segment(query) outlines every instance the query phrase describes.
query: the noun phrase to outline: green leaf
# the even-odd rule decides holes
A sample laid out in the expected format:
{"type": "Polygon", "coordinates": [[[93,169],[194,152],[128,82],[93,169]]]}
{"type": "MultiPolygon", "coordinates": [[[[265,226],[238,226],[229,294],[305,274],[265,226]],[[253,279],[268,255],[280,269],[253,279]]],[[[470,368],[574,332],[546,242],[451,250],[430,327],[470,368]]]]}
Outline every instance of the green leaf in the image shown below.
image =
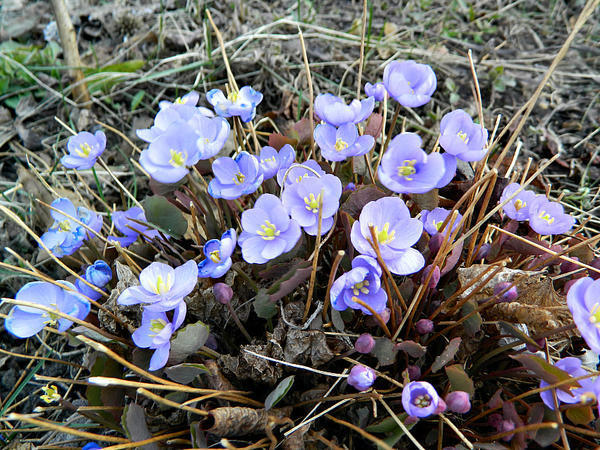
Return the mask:
{"type": "MultiPolygon", "coordinates": [[[[481,315],[477,312],[471,316],[463,322],[463,326],[467,335],[474,336],[481,328],[483,321],[481,315]]],[[[477,304],[474,300],[470,300],[465,303],[461,309],[461,316],[464,317],[471,313],[477,309],[477,304]]]]}
{"type": "Polygon", "coordinates": [[[390,339],[386,338],[375,338],[375,345],[371,353],[373,355],[377,358],[380,365],[383,366],[387,366],[392,364],[395,362],[397,353],[398,351],[394,343],[390,339]]]}
{"type": "Polygon", "coordinates": [[[277,314],[278,309],[276,304],[270,300],[270,297],[265,288],[259,290],[259,291],[255,297],[253,304],[257,316],[263,319],[269,319],[273,317],[277,314]]]}
{"type": "Polygon", "coordinates": [[[456,364],[454,365],[446,366],[445,371],[450,382],[451,391],[463,391],[469,393],[472,398],[475,391],[474,384],[472,380],[466,373],[461,365],[456,364]]]}
{"type": "Polygon", "coordinates": [[[294,382],[295,375],[291,375],[280,382],[277,386],[267,397],[265,401],[265,410],[269,410],[279,402],[287,393],[291,388],[294,382]]]}
{"type": "Polygon", "coordinates": [[[143,99],[145,94],[145,90],[140,90],[142,91],[138,91],[132,99],[131,102],[130,111],[135,111],[140,104],[143,99]]]}
{"type": "Polygon", "coordinates": [[[209,334],[209,326],[200,321],[198,321],[179,330],[171,341],[171,346],[169,358],[169,362],[174,363],[178,363],[184,360],[190,355],[194,354],[205,344],[209,334]]]}
{"type": "Polygon", "coordinates": [[[184,384],[188,384],[192,382],[196,377],[202,373],[208,373],[210,372],[206,366],[202,364],[188,363],[184,363],[178,365],[172,366],[165,369],[165,374],[172,380],[184,384]]]}
{"type": "MultiPolygon", "coordinates": [[[[149,439],[153,436],[148,429],[144,409],[135,403],[131,403],[124,408],[121,422],[126,434],[130,440],[135,442],[149,439]]],[[[158,450],[158,443],[152,443],[139,447],[140,448],[146,450],[158,450]]]]}
{"type": "Polygon", "coordinates": [[[568,408],[566,411],[566,415],[573,424],[578,425],[588,425],[595,417],[591,407],[589,406],[579,406],[581,407],[568,408]]]}
{"type": "Polygon", "coordinates": [[[144,211],[148,222],[153,225],[158,229],[169,235],[177,238],[181,238],[187,230],[188,224],[181,211],[176,206],[172,204],[164,197],[155,195],[146,199],[143,203],[144,211]]]}
{"type": "MultiPolygon", "coordinates": [[[[535,355],[529,354],[521,354],[519,355],[510,355],[510,357],[520,363],[526,368],[530,370],[543,380],[550,384],[554,384],[560,381],[568,380],[573,378],[568,373],[549,363],[543,359],[535,355]]],[[[577,388],[582,386],[576,381],[571,381],[571,382],[558,386],[557,389],[560,389],[567,393],[570,393],[570,387],[577,388]]]]}

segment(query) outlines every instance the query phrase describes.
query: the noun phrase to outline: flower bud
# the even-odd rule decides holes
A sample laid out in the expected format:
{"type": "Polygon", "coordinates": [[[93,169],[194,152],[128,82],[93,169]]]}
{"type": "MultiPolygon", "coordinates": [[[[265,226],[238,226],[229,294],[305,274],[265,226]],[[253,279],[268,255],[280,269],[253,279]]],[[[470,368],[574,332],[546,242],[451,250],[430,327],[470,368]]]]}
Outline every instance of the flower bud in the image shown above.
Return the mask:
{"type": "Polygon", "coordinates": [[[408,376],[411,382],[412,381],[416,381],[420,379],[422,373],[420,367],[419,367],[415,365],[408,365],[407,368],[408,376]]]}
{"type": "Polygon", "coordinates": [[[499,282],[494,288],[494,295],[499,296],[498,302],[511,302],[515,301],[518,295],[517,287],[510,282],[499,282]]]}
{"type": "Polygon", "coordinates": [[[447,405],[445,401],[441,398],[439,398],[438,403],[438,405],[434,412],[434,414],[440,414],[447,410],[447,405]]]}
{"type": "Polygon", "coordinates": [[[483,243],[477,253],[475,258],[476,260],[485,259],[488,255],[491,249],[491,244],[487,243],[483,243]]]}
{"type": "MultiPolygon", "coordinates": [[[[572,262],[568,261],[563,261],[560,266],[560,271],[562,274],[572,272],[580,268],[580,266],[572,262]]],[[[573,260],[578,261],[580,259],[576,257],[572,257],[573,260]]]]}
{"type": "Polygon", "coordinates": [[[429,283],[427,287],[430,289],[435,289],[440,279],[441,274],[439,266],[428,265],[423,271],[421,278],[421,284],[425,283],[426,280],[433,267],[433,273],[431,276],[429,283]]]}
{"type": "MultiPolygon", "coordinates": [[[[510,420],[502,420],[502,422],[500,423],[498,431],[501,433],[511,431],[515,429],[515,424],[510,420]]],[[[504,437],[501,439],[507,442],[511,440],[514,436],[514,434],[510,434],[504,437]]]]}
{"type": "Polygon", "coordinates": [[[356,185],[354,183],[350,182],[345,186],[343,190],[344,192],[351,191],[355,191],[356,189],[356,185]]]}
{"type": "Polygon", "coordinates": [[[233,295],[233,291],[231,287],[224,283],[216,283],[213,287],[213,293],[216,300],[220,303],[225,305],[229,303],[233,295]]]}
{"type": "MultiPolygon", "coordinates": [[[[527,350],[533,353],[535,353],[541,349],[537,347],[532,344],[527,343],[526,346],[527,350]]],[[[542,338],[535,341],[542,349],[543,349],[545,345],[545,340],[542,338]]]]}
{"type": "Polygon", "coordinates": [[[453,391],[448,394],[445,399],[448,409],[453,412],[463,414],[467,413],[471,409],[471,405],[468,393],[463,391],[453,391]]]}
{"type": "Polygon", "coordinates": [[[411,425],[417,422],[418,422],[419,418],[418,417],[409,415],[409,417],[408,415],[404,421],[404,424],[408,426],[409,425],[411,425]]]}
{"type": "Polygon", "coordinates": [[[433,254],[436,254],[440,248],[443,242],[444,238],[444,234],[442,233],[438,233],[430,237],[428,245],[430,250],[433,254]]]}
{"type": "Polygon", "coordinates": [[[370,388],[373,384],[376,378],[376,374],[374,370],[368,367],[361,365],[355,365],[351,370],[349,375],[347,379],[348,384],[349,384],[359,391],[364,391],[370,388]]]}
{"type": "Polygon", "coordinates": [[[365,333],[359,336],[355,343],[355,350],[360,353],[366,354],[370,353],[375,345],[375,341],[371,334],[365,333]]]}
{"type": "Polygon", "coordinates": [[[417,332],[422,335],[427,334],[432,332],[434,328],[434,324],[431,320],[427,319],[420,319],[415,325],[417,332]]]}
{"type": "Polygon", "coordinates": [[[105,262],[101,260],[97,260],[91,265],[86,269],[85,275],[85,279],[92,284],[98,287],[104,287],[107,283],[111,281],[113,275],[110,266],[105,262]]]}

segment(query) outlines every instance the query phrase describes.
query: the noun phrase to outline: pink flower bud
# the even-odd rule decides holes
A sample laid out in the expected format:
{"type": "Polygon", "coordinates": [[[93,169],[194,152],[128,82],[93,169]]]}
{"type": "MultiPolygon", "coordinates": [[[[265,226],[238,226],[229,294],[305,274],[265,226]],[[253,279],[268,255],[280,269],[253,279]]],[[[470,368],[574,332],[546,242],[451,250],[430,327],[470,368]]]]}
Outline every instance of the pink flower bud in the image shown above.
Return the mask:
{"type": "Polygon", "coordinates": [[[440,414],[444,412],[447,408],[447,405],[445,401],[441,398],[439,398],[438,403],[438,405],[434,412],[434,414],[440,414]]]}
{"type": "Polygon", "coordinates": [[[503,419],[502,415],[497,413],[493,413],[495,414],[491,414],[488,418],[488,424],[492,427],[496,428],[498,430],[503,419]]]}
{"type": "Polygon", "coordinates": [[[516,286],[511,285],[514,283],[506,282],[502,282],[497,284],[494,288],[494,295],[499,296],[498,302],[511,302],[515,301],[518,296],[518,292],[516,286]]]}
{"type": "MultiPolygon", "coordinates": [[[[532,344],[527,343],[526,346],[527,350],[533,353],[534,353],[540,350],[540,349],[532,344]]],[[[545,342],[543,338],[536,340],[536,342],[543,350],[545,343],[545,342]]]]}
{"type": "Polygon", "coordinates": [[[468,412],[471,408],[470,398],[468,393],[463,391],[453,391],[448,394],[445,399],[449,410],[456,413],[464,414],[468,412]]]}
{"type": "Polygon", "coordinates": [[[427,334],[432,332],[434,328],[434,324],[431,320],[427,319],[420,319],[415,325],[417,332],[422,335],[427,334]]]}
{"type": "Polygon", "coordinates": [[[229,303],[233,295],[233,291],[231,287],[224,283],[216,283],[213,287],[213,293],[216,300],[220,303],[225,305],[229,303]]]}
{"type": "Polygon", "coordinates": [[[430,251],[434,254],[436,254],[440,248],[443,242],[444,238],[444,234],[442,233],[437,233],[430,238],[428,246],[429,246],[430,251]]]}
{"type": "Polygon", "coordinates": [[[441,274],[439,266],[428,265],[423,271],[421,278],[421,284],[425,283],[426,280],[433,267],[433,273],[431,276],[428,286],[429,289],[435,289],[440,279],[441,274]]]}
{"type": "Polygon", "coordinates": [[[347,379],[348,384],[352,386],[356,389],[360,391],[365,391],[371,387],[374,382],[376,378],[376,374],[374,370],[368,367],[361,365],[355,365],[351,370],[349,375],[347,379]]]}
{"type": "Polygon", "coordinates": [[[408,367],[407,365],[407,370],[410,381],[416,381],[420,379],[421,375],[421,369],[417,366],[413,365],[409,365],[408,367]]]}
{"type": "Polygon", "coordinates": [[[375,345],[375,341],[371,334],[365,333],[359,336],[355,343],[355,350],[360,353],[366,354],[370,353],[375,345]]]}

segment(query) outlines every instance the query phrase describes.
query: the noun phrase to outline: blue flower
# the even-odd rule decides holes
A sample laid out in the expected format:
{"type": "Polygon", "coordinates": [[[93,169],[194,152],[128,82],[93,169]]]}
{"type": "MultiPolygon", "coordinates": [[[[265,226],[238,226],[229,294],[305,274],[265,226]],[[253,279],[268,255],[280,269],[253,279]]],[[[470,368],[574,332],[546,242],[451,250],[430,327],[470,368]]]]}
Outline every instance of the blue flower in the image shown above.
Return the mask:
{"type": "Polygon", "coordinates": [[[212,169],[215,177],[209,184],[208,191],[213,198],[223,198],[229,200],[237,199],[241,196],[255,192],[263,181],[263,175],[260,169],[259,163],[256,157],[246,152],[242,152],[234,159],[227,157],[222,157],[215,160],[212,165],[212,169]]]}
{"type": "MultiPolygon", "coordinates": [[[[76,290],[74,285],[63,280],[59,283],[68,289],[46,282],[37,281],[28,283],[17,292],[15,299],[21,301],[38,304],[81,320],[85,319],[90,310],[90,303],[80,294],[76,290]]],[[[33,307],[16,305],[10,311],[5,321],[5,329],[16,337],[25,338],[35,335],[47,325],[57,324],[58,331],[65,331],[72,326],[73,321],[33,307]]]]}
{"type": "Polygon", "coordinates": [[[267,180],[274,177],[278,172],[280,170],[289,168],[295,160],[295,151],[289,144],[285,144],[278,152],[273,147],[267,146],[263,147],[259,156],[260,166],[263,174],[264,180],[267,180]]]}
{"type": "MultiPolygon", "coordinates": [[[[599,392],[599,388],[598,379],[585,378],[578,381],[581,387],[577,388],[570,388],[570,393],[566,392],[561,389],[556,389],[556,394],[559,405],[562,403],[572,404],[581,402],[583,397],[587,395],[590,398],[595,398],[599,392]]],[[[566,372],[572,377],[584,376],[589,373],[582,366],[581,360],[575,357],[565,357],[555,362],[554,366],[566,372]]],[[[553,397],[552,390],[547,390],[539,393],[542,400],[549,409],[554,410],[555,406],[553,397]]],[[[542,380],[540,383],[540,389],[550,384],[542,380]]]]}
{"type": "Polygon", "coordinates": [[[366,120],[373,111],[375,98],[369,97],[361,101],[354,99],[348,106],[341,98],[329,93],[318,95],[314,102],[315,114],[324,122],[335,127],[339,127],[348,124],[356,124],[366,120]]]}
{"type": "Polygon", "coordinates": [[[334,126],[327,124],[319,124],[314,131],[314,138],[321,150],[321,155],[326,159],[332,161],[342,161],[350,157],[363,155],[369,152],[375,143],[374,137],[367,135],[359,135],[356,125],[351,123],[347,123],[336,129],[334,126]]]}
{"type": "Polygon", "coordinates": [[[429,102],[437,86],[437,80],[434,72],[429,65],[420,64],[408,59],[408,61],[394,61],[388,64],[384,69],[383,82],[390,96],[400,103],[403,107],[419,107],[429,102]]]}
{"type": "Polygon", "coordinates": [[[198,264],[198,276],[201,278],[211,277],[212,278],[220,278],[229,270],[232,264],[231,256],[235,248],[237,240],[237,235],[235,229],[231,228],[222,235],[221,239],[212,239],[206,242],[203,248],[203,251],[206,258],[198,264]]]}
{"type": "Polygon", "coordinates": [[[359,391],[365,391],[370,388],[373,384],[377,376],[374,370],[368,367],[358,364],[351,369],[351,370],[347,379],[348,384],[352,386],[359,391]]]}
{"type": "Polygon", "coordinates": [[[366,82],[364,90],[366,95],[370,97],[374,97],[375,101],[383,101],[387,93],[384,83],[380,82],[373,84],[366,82]]]}
{"type": "Polygon", "coordinates": [[[459,109],[446,114],[442,119],[440,125],[440,146],[449,153],[464,161],[479,161],[484,157],[487,151],[485,147],[487,142],[488,134],[487,130],[480,124],[474,123],[470,116],[464,111],[459,109]]]}
{"type": "Polygon", "coordinates": [[[600,353],[600,280],[595,280],[590,277],[584,277],[576,281],[570,288],[567,294],[567,304],[573,318],[574,322],[583,338],[590,349],[595,353],[600,353]]]}
{"type": "Polygon", "coordinates": [[[552,202],[542,195],[538,195],[531,203],[529,209],[529,225],[535,232],[544,235],[566,234],[575,224],[575,219],[570,215],[565,213],[562,205],[557,202],[552,202]]]}
{"type": "Polygon", "coordinates": [[[89,442],[81,449],[84,450],[96,450],[103,449],[97,443],[93,442],[89,442]]]}
{"type": "Polygon", "coordinates": [[[85,131],[69,138],[67,145],[67,149],[69,153],[61,158],[61,162],[65,167],[80,170],[89,169],[94,166],[98,157],[102,154],[106,146],[106,135],[101,131],[97,131],[94,135],[85,131]]]}
{"type": "Polygon", "coordinates": [[[317,161],[313,160],[308,160],[299,164],[293,164],[287,168],[282,168],[277,173],[277,183],[282,187],[285,179],[285,186],[300,182],[303,179],[307,177],[316,177],[325,175],[325,171],[321,167],[317,161]]]}
{"type": "MultiPolygon", "coordinates": [[[[422,210],[421,221],[423,222],[425,231],[431,236],[433,236],[438,233],[444,221],[451,211],[444,208],[438,207],[430,211],[426,210],[422,210]]],[[[453,224],[451,232],[454,232],[458,226],[462,218],[462,214],[458,214],[453,224]]],[[[448,231],[449,225],[444,229],[444,235],[448,231]]]]}
{"type": "Polygon", "coordinates": [[[172,102],[165,100],[160,101],[159,104],[160,110],[165,109],[175,105],[181,105],[196,106],[199,100],[199,93],[195,91],[192,91],[182,97],[176,98],[174,102],[172,102]]]}
{"type": "Polygon", "coordinates": [[[219,116],[227,118],[234,116],[240,116],[242,122],[250,122],[254,117],[256,113],[256,106],[263,100],[263,95],[249,86],[244,86],[238,92],[232,91],[226,98],[222,91],[218,89],[213,89],[207,93],[207,100],[212,105],[219,116]]]}
{"type": "Polygon", "coordinates": [[[164,367],[168,360],[170,349],[170,340],[172,335],[180,324],[172,323],[168,318],[165,312],[155,312],[144,309],[142,316],[142,322],[140,327],[133,332],[132,338],[136,346],[142,348],[149,348],[155,350],[149,364],[149,370],[154,371],[164,367]]]}
{"type": "MultiPolygon", "coordinates": [[[[93,265],[88,266],[85,272],[82,276],[85,280],[97,287],[102,288],[111,280],[113,275],[110,266],[105,262],[101,260],[96,260],[93,265]]],[[[99,299],[102,295],[90,287],[79,279],[76,279],[75,284],[79,292],[93,300],[99,299]]]]}
{"type": "Polygon", "coordinates": [[[196,145],[198,152],[198,160],[205,160],[216,156],[221,150],[225,144],[230,134],[230,127],[228,122],[224,119],[220,117],[211,118],[199,115],[192,120],[192,127],[196,133],[197,138],[196,145]]]}
{"type": "Polygon", "coordinates": [[[410,416],[422,418],[434,414],[440,401],[439,395],[435,389],[430,383],[423,381],[414,381],[405,385],[402,392],[402,403],[406,413],[410,416]]]}
{"type": "Polygon", "coordinates": [[[344,274],[335,281],[332,286],[330,292],[330,297],[332,308],[339,311],[344,311],[349,307],[353,309],[359,309],[364,313],[369,315],[373,314],[368,309],[356,302],[357,299],[369,305],[375,312],[380,313],[386,308],[387,300],[387,295],[384,289],[381,288],[381,279],[382,271],[374,258],[367,256],[357,256],[352,262],[352,270],[344,274]]]}
{"type": "MultiPolygon", "coordinates": [[[[511,219],[519,221],[524,221],[529,219],[529,209],[536,196],[535,192],[527,190],[522,190],[503,206],[503,211],[511,219]]],[[[500,199],[500,203],[504,203],[508,199],[513,196],[516,191],[521,188],[521,185],[517,183],[511,183],[504,188],[500,199]]]]}
{"type": "Polygon", "coordinates": [[[114,227],[120,232],[126,236],[122,237],[109,235],[107,239],[119,242],[122,247],[127,247],[137,240],[137,238],[140,234],[147,241],[160,236],[159,232],[137,222],[147,222],[144,211],[142,208],[136,206],[131,208],[126,211],[114,211],[111,216],[114,227]]]}

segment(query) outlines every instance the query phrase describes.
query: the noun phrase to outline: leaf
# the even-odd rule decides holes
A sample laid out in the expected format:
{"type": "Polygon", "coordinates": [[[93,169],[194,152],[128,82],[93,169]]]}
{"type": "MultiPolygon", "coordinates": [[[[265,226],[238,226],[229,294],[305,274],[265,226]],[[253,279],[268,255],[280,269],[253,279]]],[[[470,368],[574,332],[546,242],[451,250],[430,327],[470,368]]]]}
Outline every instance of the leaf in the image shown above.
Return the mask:
{"type": "MultiPolygon", "coordinates": [[[[124,409],[121,421],[124,430],[130,440],[136,442],[152,438],[152,436],[147,427],[144,409],[140,406],[134,403],[129,403],[124,409]]],[[[158,450],[158,443],[152,443],[139,447],[140,448],[146,450],[158,450]]]]}
{"type": "Polygon", "coordinates": [[[165,373],[170,379],[176,382],[184,384],[188,384],[192,382],[196,377],[202,373],[209,373],[208,368],[202,364],[186,363],[165,368],[165,373]]]}
{"type": "Polygon", "coordinates": [[[291,375],[286,378],[280,382],[277,386],[267,397],[265,401],[265,410],[269,410],[279,402],[287,393],[291,388],[294,382],[295,375],[291,375]]]}
{"type": "Polygon", "coordinates": [[[434,362],[431,367],[433,373],[437,372],[453,359],[459,348],[462,341],[461,337],[456,337],[451,340],[441,354],[437,356],[434,362]]]}
{"type": "MultiPolygon", "coordinates": [[[[101,387],[93,385],[88,385],[86,389],[86,397],[90,406],[122,406],[124,401],[125,389],[120,387],[101,387]]],[[[93,364],[90,371],[90,376],[99,376],[119,378],[123,377],[122,367],[113,359],[99,353],[95,353],[95,361],[92,357],[93,364]]],[[[102,417],[113,422],[117,425],[119,419],[119,415],[116,410],[111,412],[101,411],[98,412],[102,417]]]]}
{"type": "MultiPolygon", "coordinates": [[[[394,419],[390,415],[382,420],[367,426],[365,430],[370,433],[390,433],[396,430],[398,426],[394,419]]],[[[401,417],[402,415],[407,416],[404,412],[398,417],[401,417]]]]}
{"type": "Polygon", "coordinates": [[[419,358],[425,355],[427,350],[424,346],[411,340],[405,340],[395,345],[395,349],[402,351],[406,353],[410,356],[414,358],[419,358]]]}
{"type": "MultiPolygon", "coordinates": [[[[534,440],[543,448],[547,448],[560,439],[560,430],[551,428],[542,428],[537,431],[534,440]]],[[[556,413],[548,408],[544,407],[543,421],[548,422],[552,422],[556,421],[556,413]]]]}
{"type": "Polygon", "coordinates": [[[579,406],[581,407],[569,408],[566,411],[566,415],[573,424],[578,425],[586,425],[596,418],[595,417],[591,407],[589,406],[579,406]]]}
{"type": "Polygon", "coordinates": [[[140,104],[143,99],[145,94],[145,90],[140,90],[142,91],[138,91],[132,99],[131,102],[130,111],[135,111],[140,104]]]}
{"type": "Polygon", "coordinates": [[[434,209],[438,206],[439,202],[439,198],[438,189],[434,189],[422,194],[411,194],[412,199],[418,206],[422,210],[426,210],[430,211],[434,209]]]}
{"type": "Polygon", "coordinates": [[[469,393],[472,398],[475,391],[474,384],[472,380],[466,373],[461,365],[456,364],[454,365],[446,366],[445,369],[446,374],[450,382],[451,391],[463,391],[469,393]]]}
{"type": "Polygon", "coordinates": [[[179,238],[183,236],[187,230],[188,223],[179,209],[168,201],[165,197],[155,195],[146,199],[143,203],[144,211],[147,219],[149,223],[157,227],[158,229],[171,236],[179,238]]]}
{"type": "MultiPolygon", "coordinates": [[[[527,424],[537,424],[541,423],[544,417],[544,412],[545,408],[543,403],[536,403],[528,410],[527,415],[527,424]]],[[[536,434],[536,430],[532,430],[527,433],[527,439],[534,439],[536,434]]]]}
{"type": "Polygon", "coordinates": [[[265,288],[261,288],[255,297],[253,304],[257,316],[263,319],[269,319],[275,316],[278,310],[277,305],[270,300],[270,297],[265,288]]]}
{"type": "Polygon", "coordinates": [[[512,324],[504,321],[498,321],[498,323],[502,328],[502,330],[506,332],[512,336],[520,340],[524,343],[532,346],[541,350],[541,347],[529,336],[522,332],[512,324]]]}
{"type": "Polygon", "coordinates": [[[190,431],[192,447],[195,448],[204,448],[208,447],[208,445],[205,432],[201,429],[200,422],[192,422],[190,425],[190,431]]]}
{"type": "Polygon", "coordinates": [[[375,341],[375,345],[371,353],[373,355],[377,358],[380,365],[385,367],[394,363],[396,359],[397,350],[394,343],[390,339],[386,338],[376,338],[375,341]]]}
{"type": "Polygon", "coordinates": [[[441,271],[441,276],[443,276],[449,272],[455,267],[459,260],[462,254],[463,246],[463,242],[461,242],[453,248],[451,253],[447,256],[445,260],[444,265],[441,271]]]}
{"type": "Polygon", "coordinates": [[[193,324],[190,324],[179,330],[171,341],[171,346],[169,358],[169,363],[179,363],[186,359],[189,355],[193,354],[205,344],[209,334],[209,327],[202,322],[199,321],[193,324]]]}
{"type": "Polygon", "coordinates": [[[309,144],[313,135],[313,131],[310,125],[310,121],[308,118],[304,118],[299,121],[293,125],[294,134],[294,138],[297,139],[297,146],[304,146],[309,144]]]}
{"type": "Polygon", "coordinates": [[[364,135],[369,135],[377,139],[381,133],[383,128],[383,116],[378,113],[372,113],[369,117],[364,131],[364,135]]]}
{"type": "Polygon", "coordinates": [[[369,202],[377,200],[386,196],[384,192],[377,188],[371,185],[357,190],[351,193],[346,201],[341,205],[340,210],[345,212],[354,217],[358,217],[364,206],[369,202]]]}
{"type": "Polygon", "coordinates": [[[332,322],[337,330],[340,332],[344,332],[345,326],[344,320],[343,320],[340,312],[334,309],[331,309],[331,318],[332,322]]]}
{"type": "MultiPolygon", "coordinates": [[[[555,366],[550,364],[542,358],[532,354],[521,354],[519,355],[508,355],[513,359],[522,364],[526,368],[530,370],[543,380],[550,384],[554,384],[560,381],[568,380],[573,378],[568,373],[555,366]]],[[[572,381],[557,387],[567,393],[570,393],[570,387],[578,388],[582,386],[576,381],[572,381]]]]}
{"type": "MultiPolygon", "coordinates": [[[[480,330],[483,322],[482,318],[479,312],[477,312],[463,322],[463,326],[465,330],[466,334],[472,337],[480,330]]],[[[470,300],[465,303],[461,309],[461,316],[464,317],[477,309],[477,304],[474,300],[470,300]]]]}
{"type": "Polygon", "coordinates": [[[284,145],[288,144],[295,148],[298,142],[296,139],[291,139],[281,134],[277,133],[273,133],[269,135],[268,145],[274,148],[279,151],[284,145]]]}
{"type": "Polygon", "coordinates": [[[292,292],[301,284],[309,278],[312,270],[311,263],[307,261],[303,261],[295,266],[284,275],[281,280],[280,280],[270,287],[268,291],[269,295],[269,300],[274,303],[292,292]]]}

